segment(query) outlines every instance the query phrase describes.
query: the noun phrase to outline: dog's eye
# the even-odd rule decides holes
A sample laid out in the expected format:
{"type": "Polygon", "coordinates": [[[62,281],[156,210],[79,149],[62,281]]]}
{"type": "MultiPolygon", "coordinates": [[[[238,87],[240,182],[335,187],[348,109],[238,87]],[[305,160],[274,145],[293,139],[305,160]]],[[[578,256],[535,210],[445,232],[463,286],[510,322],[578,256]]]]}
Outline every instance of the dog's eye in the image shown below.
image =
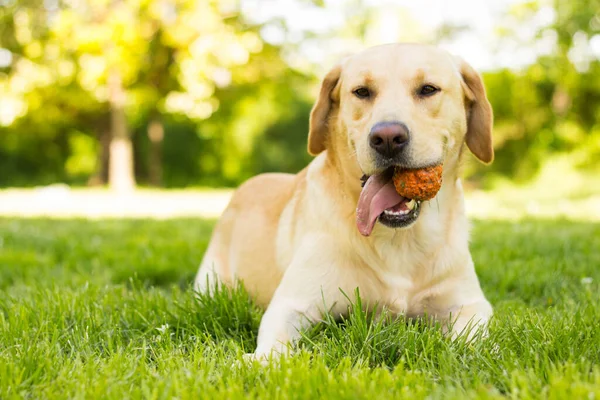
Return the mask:
{"type": "Polygon", "coordinates": [[[425,96],[429,96],[434,94],[438,92],[440,89],[432,85],[427,84],[422,86],[419,91],[419,95],[425,96]]]}
{"type": "Polygon", "coordinates": [[[353,91],[353,94],[357,97],[361,99],[369,98],[371,95],[371,93],[369,89],[365,87],[359,87],[353,91]]]}

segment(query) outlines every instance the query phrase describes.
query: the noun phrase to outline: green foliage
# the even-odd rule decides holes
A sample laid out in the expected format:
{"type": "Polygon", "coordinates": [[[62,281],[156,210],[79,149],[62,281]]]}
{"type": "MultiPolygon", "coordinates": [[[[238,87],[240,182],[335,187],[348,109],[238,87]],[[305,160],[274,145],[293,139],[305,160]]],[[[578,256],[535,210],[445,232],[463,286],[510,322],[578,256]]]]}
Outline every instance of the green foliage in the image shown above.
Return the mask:
{"type": "MultiPolygon", "coordinates": [[[[126,97],[125,109],[135,151],[135,170],[139,183],[151,183],[152,165],[162,164],[162,185],[169,187],[236,185],[255,174],[267,171],[298,172],[310,159],[305,151],[308,115],[319,79],[305,63],[289,60],[298,45],[291,42],[275,45],[267,43],[260,36],[262,25],[249,22],[235,2],[176,0],[119,0],[108,5],[102,0],[41,2],[7,0],[0,3],[0,48],[10,50],[13,62],[0,68],[0,186],[29,186],[61,181],[75,185],[105,180],[110,134],[110,108],[107,84],[109,72],[116,70],[122,79],[126,97]],[[148,126],[152,120],[162,123],[166,131],[157,157],[156,144],[148,139],[148,126]],[[304,72],[297,71],[293,66],[303,64],[304,72]]],[[[573,167],[591,169],[600,167],[600,61],[589,50],[589,43],[600,35],[597,1],[536,0],[517,3],[503,20],[509,27],[528,25],[546,6],[555,10],[554,22],[540,28],[528,45],[534,49],[538,40],[556,38],[552,51],[540,55],[534,64],[515,70],[486,71],[484,78],[495,113],[496,162],[490,167],[482,167],[471,159],[466,172],[471,179],[489,185],[488,175],[516,178],[521,181],[533,179],[549,156],[569,153],[573,167]]],[[[361,1],[347,1],[347,25],[334,34],[342,40],[365,39],[373,29],[378,10],[361,1]]],[[[440,40],[463,31],[465,27],[444,25],[431,37],[440,40]]],[[[407,27],[403,35],[422,30],[414,20],[397,8],[407,27]]],[[[518,36],[507,27],[499,26],[499,39],[518,36]]],[[[322,1],[304,0],[306,4],[322,7],[322,1]]],[[[310,34],[305,39],[317,44],[318,34],[310,34]]]]}
{"type": "Polygon", "coordinates": [[[538,57],[535,63],[518,71],[503,70],[486,73],[484,77],[495,116],[495,137],[497,157],[492,170],[499,174],[514,177],[522,181],[533,178],[544,162],[554,154],[569,154],[573,167],[598,170],[600,131],[600,60],[590,52],[590,40],[600,34],[600,22],[596,13],[598,2],[594,0],[586,0],[574,2],[561,0],[549,1],[529,1],[515,6],[511,17],[518,26],[525,24],[537,15],[542,7],[552,7],[556,16],[552,24],[540,29],[535,40],[542,37],[555,37],[554,52],[538,57]]]}
{"type": "Polygon", "coordinates": [[[127,398],[131,397],[182,398],[397,398],[588,398],[600,395],[600,363],[599,298],[600,231],[598,225],[565,221],[477,222],[474,228],[472,252],[483,289],[496,309],[488,338],[471,343],[447,340],[437,326],[390,316],[374,319],[356,306],[342,322],[326,318],[324,322],[305,332],[297,354],[267,367],[242,362],[241,355],[254,349],[261,312],[240,288],[219,291],[214,298],[196,298],[189,288],[205,248],[213,222],[193,219],[162,221],[128,220],[105,221],[0,219],[0,286],[4,294],[0,300],[0,398],[127,398]]]}
{"type": "MultiPolygon", "coordinates": [[[[142,130],[153,120],[185,119],[196,124],[218,111],[220,103],[214,92],[228,88],[257,87],[245,94],[264,92],[264,86],[255,84],[263,79],[281,80],[280,75],[286,71],[278,49],[263,44],[257,32],[259,28],[245,21],[234,4],[212,1],[169,0],[119,1],[88,0],[82,3],[7,2],[0,5],[2,26],[0,47],[13,58],[8,65],[0,66],[0,89],[5,96],[0,101],[3,111],[0,115],[0,154],[7,166],[0,180],[0,185],[23,184],[20,175],[28,176],[31,184],[46,183],[47,179],[35,170],[44,168],[50,180],[79,184],[83,171],[87,176],[102,175],[106,171],[90,171],[91,160],[106,158],[106,145],[86,146],[83,139],[71,139],[70,135],[84,133],[94,139],[103,137],[110,127],[110,108],[115,102],[124,103],[130,128],[142,130]],[[28,144],[23,132],[33,137],[46,136],[49,141],[62,143],[56,166],[41,157],[38,165],[22,153],[28,144]],[[125,99],[115,99],[109,80],[116,75],[122,83],[125,99]],[[12,173],[19,162],[35,164],[28,171],[12,173]],[[84,161],[84,166],[75,166],[74,160],[84,161]]],[[[239,125],[223,137],[230,142],[240,135],[227,151],[219,151],[219,161],[225,160],[225,172],[217,176],[222,180],[239,181],[240,158],[251,150],[254,135],[268,123],[276,123],[278,114],[270,113],[265,121],[250,121],[248,117],[225,123],[239,125]]],[[[148,157],[143,138],[138,135],[136,169],[143,178],[148,162],[158,162],[148,157]]],[[[271,95],[262,104],[264,110],[269,109],[273,102],[271,95]]],[[[44,153],[44,146],[36,146],[28,152],[44,153]]],[[[164,163],[178,164],[176,155],[164,163]]],[[[176,178],[175,183],[187,179],[185,174],[176,178]]],[[[101,169],[105,163],[98,162],[95,169],[101,169]]],[[[189,171],[192,179],[198,169],[189,171]]],[[[180,185],[195,182],[189,178],[180,185]]],[[[200,168],[202,176],[208,172],[200,168]]]]}
{"type": "Polygon", "coordinates": [[[581,168],[598,167],[600,123],[600,85],[597,78],[600,74],[600,62],[594,61],[586,73],[578,73],[572,64],[559,65],[559,60],[551,57],[539,58],[537,63],[517,73],[505,70],[483,74],[495,115],[495,136],[496,158],[493,170],[498,173],[523,179],[530,179],[550,155],[560,153],[571,153],[573,157],[573,164],[581,168]]]}

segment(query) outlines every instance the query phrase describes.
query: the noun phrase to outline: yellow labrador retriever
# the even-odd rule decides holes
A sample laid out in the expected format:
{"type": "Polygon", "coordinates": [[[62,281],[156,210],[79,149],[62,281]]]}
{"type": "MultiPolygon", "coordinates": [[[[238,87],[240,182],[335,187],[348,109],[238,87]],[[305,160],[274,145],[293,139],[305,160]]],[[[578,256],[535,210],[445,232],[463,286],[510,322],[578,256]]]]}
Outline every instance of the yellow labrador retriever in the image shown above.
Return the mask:
{"type": "Polygon", "coordinates": [[[237,279],[241,280],[255,301],[267,308],[260,325],[256,357],[286,350],[286,345],[299,337],[299,330],[322,317],[322,312],[344,313],[357,287],[364,304],[385,306],[393,312],[413,317],[427,314],[436,317],[459,334],[467,328],[484,326],[493,311],[481,290],[468,247],[469,226],[465,214],[459,168],[465,144],[477,158],[486,163],[492,162],[492,113],[481,78],[470,65],[436,47],[416,44],[392,44],[372,48],[350,57],[331,70],[323,80],[319,97],[311,113],[308,152],[317,157],[299,174],[264,174],[251,179],[238,189],[217,225],[195,281],[196,291],[207,292],[217,280],[229,286],[237,279]],[[415,169],[443,163],[443,185],[434,199],[421,202],[398,196],[390,179],[393,166],[415,169]]]}

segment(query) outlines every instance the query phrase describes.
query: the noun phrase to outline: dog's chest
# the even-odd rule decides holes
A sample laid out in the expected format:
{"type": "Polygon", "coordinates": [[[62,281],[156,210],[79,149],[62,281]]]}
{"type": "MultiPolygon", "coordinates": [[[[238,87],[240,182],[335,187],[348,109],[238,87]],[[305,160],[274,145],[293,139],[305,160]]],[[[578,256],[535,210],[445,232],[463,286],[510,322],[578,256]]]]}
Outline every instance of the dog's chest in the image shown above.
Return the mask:
{"type": "Polygon", "coordinates": [[[427,307],[427,301],[432,283],[436,281],[435,272],[435,255],[423,253],[416,245],[407,242],[399,246],[391,242],[383,245],[373,254],[367,258],[370,272],[376,279],[377,287],[370,291],[371,297],[370,302],[376,303],[387,308],[393,313],[412,316],[421,315],[427,307]]]}

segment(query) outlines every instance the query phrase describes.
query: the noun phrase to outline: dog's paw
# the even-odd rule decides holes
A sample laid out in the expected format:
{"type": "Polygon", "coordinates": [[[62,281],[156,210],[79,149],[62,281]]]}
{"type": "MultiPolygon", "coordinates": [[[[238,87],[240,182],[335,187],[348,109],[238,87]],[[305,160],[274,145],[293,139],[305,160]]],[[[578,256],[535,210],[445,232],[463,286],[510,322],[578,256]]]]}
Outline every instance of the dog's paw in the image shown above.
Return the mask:
{"type": "Polygon", "coordinates": [[[242,361],[247,364],[251,364],[255,362],[259,363],[260,365],[265,366],[269,365],[269,358],[266,354],[252,353],[247,353],[242,355],[242,361]]]}
{"type": "Polygon", "coordinates": [[[268,353],[259,352],[251,353],[247,353],[242,355],[242,359],[244,363],[249,364],[256,362],[263,366],[273,365],[277,365],[281,362],[283,357],[289,356],[292,353],[288,350],[284,352],[273,349],[268,353]]]}

